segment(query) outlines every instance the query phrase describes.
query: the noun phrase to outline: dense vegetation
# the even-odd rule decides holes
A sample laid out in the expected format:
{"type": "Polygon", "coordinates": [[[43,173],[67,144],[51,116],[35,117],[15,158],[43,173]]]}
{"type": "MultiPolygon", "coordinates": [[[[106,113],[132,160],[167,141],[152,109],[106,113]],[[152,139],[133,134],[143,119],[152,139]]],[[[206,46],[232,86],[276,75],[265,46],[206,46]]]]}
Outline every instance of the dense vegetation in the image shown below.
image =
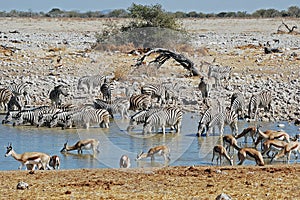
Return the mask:
{"type": "MultiPolygon", "coordinates": [[[[93,18],[114,17],[121,18],[128,17],[132,17],[132,14],[136,13],[140,15],[145,7],[162,7],[159,5],[149,6],[145,6],[134,4],[126,10],[124,9],[118,9],[105,12],[97,11],[89,11],[84,13],[77,11],[64,11],[57,8],[51,9],[48,13],[41,12],[23,11],[11,10],[10,12],[0,11],[0,17],[66,17],[93,18]]],[[[300,17],[300,8],[296,6],[290,6],[287,10],[283,10],[279,11],[275,9],[259,9],[252,13],[248,13],[244,11],[231,12],[209,13],[205,13],[193,11],[189,12],[184,12],[178,11],[173,13],[167,12],[168,15],[172,15],[176,18],[263,18],[286,17],[300,17]]],[[[155,16],[160,13],[144,13],[145,17],[155,16]]]]}

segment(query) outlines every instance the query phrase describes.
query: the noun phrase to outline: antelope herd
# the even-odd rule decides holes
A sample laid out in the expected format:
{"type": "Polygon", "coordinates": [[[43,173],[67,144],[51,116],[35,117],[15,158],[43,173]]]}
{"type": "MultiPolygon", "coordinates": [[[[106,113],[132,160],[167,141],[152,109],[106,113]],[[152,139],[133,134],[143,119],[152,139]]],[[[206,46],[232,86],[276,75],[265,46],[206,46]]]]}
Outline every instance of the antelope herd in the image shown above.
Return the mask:
{"type": "Polygon", "coordinates": [[[292,137],[287,133],[281,130],[278,131],[272,130],[261,131],[259,124],[257,127],[250,127],[246,128],[239,134],[235,136],[233,135],[224,135],[222,138],[223,147],[222,145],[216,145],[213,149],[213,156],[212,163],[215,154],[218,154],[220,161],[221,166],[221,157],[226,158],[228,162],[232,165],[232,161],[230,159],[234,157],[234,151],[237,150],[238,165],[242,165],[246,159],[255,161],[257,165],[262,166],[266,164],[265,160],[269,160],[269,164],[273,162],[273,160],[277,160],[280,158],[285,157],[288,164],[291,158],[291,153],[293,153],[296,161],[300,152],[300,146],[299,137],[292,137]],[[244,136],[244,143],[248,146],[242,147],[238,146],[238,139],[243,138],[244,136]],[[250,136],[252,139],[252,143],[248,143],[246,139],[250,136]],[[262,146],[259,148],[257,147],[260,142],[262,146]],[[233,152],[231,152],[231,148],[233,148],[233,152]]]}

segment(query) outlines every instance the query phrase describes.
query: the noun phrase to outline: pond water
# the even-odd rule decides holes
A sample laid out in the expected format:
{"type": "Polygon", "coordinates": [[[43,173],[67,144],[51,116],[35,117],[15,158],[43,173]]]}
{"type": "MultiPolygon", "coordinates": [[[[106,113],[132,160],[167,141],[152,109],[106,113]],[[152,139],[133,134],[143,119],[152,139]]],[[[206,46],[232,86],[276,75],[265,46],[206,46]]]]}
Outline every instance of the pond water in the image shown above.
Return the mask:
{"type": "MultiPolygon", "coordinates": [[[[135,161],[136,155],[142,150],[146,151],[150,148],[157,145],[169,145],[171,152],[171,157],[170,166],[210,165],[211,165],[212,151],[213,146],[219,143],[219,138],[218,134],[213,135],[206,137],[196,137],[199,116],[193,113],[185,113],[183,119],[182,126],[180,134],[168,133],[164,136],[161,134],[155,134],[145,137],[142,134],[142,126],[137,127],[130,134],[126,131],[129,121],[116,118],[110,125],[110,129],[105,129],[97,127],[91,127],[87,130],[83,129],[74,129],[62,130],[59,128],[38,128],[30,126],[24,126],[14,127],[10,124],[4,125],[0,124],[0,145],[2,145],[2,156],[0,156],[0,170],[16,170],[20,163],[11,157],[4,157],[8,143],[12,143],[14,150],[18,153],[33,151],[43,152],[52,155],[59,155],[61,160],[61,169],[92,168],[118,168],[121,155],[126,154],[131,160],[131,167],[140,167],[163,166],[164,162],[162,157],[156,157],[155,161],[151,163],[150,158],[139,161],[135,161]],[[60,151],[66,141],[71,145],[75,144],[80,139],[86,138],[97,138],[100,142],[100,153],[94,157],[91,151],[84,150],[82,155],[78,155],[76,151],[61,154],[60,151]]],[[[284,122],[279,122],[286,125],[283,129],[292,136],[299,133],[298,127],[284,122]]],[[[272,129],[275,130],[281,129],[276,126],[280,123],[262,123],[262,130],[272,129]]],[[[255,123],[248,123],[241,120],[238,125],[240,133],[245,127],[256,125],[255,123]]],[[[254,161],[245,161],[244,165],[255,165],[254,161]]],[[[223,134],[230,134],[230,130],[227,126],[223,134]]],[[[235,153],[235,164],[237,163],[236,152],[235,153]]],[[[1,122],[4,116],[0,116],[1,122]]],[[[241,138],[239,142],[244,141],[241,138]]],[[[292,163],[294,158],[292,157],[292,163]]]]}

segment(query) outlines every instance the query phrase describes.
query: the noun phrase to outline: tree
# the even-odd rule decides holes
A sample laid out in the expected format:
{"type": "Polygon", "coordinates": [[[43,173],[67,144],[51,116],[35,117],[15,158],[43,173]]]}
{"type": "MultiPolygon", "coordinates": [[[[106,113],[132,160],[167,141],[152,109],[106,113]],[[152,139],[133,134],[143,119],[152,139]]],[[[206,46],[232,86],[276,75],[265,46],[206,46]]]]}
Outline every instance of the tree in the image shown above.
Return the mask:
{"type": "Polygon", "coordinates": [[[128,12],[126,10],[122,9],[116,9],[107,14],[107,17],[121,17],[123,18],[128,17],[128,12]]]}
{"type": "Polygon", "coordinates": [[[175,30],[179,28],[179,26],[174,15],[166,12],[162,9],[162,6],[158,4],[150,6],[139,5],[133,3],[131,7],[128,8],[129,14],[132,18],[137,19],[137,23],[136,21],[132,26],[139,27],[151,27],[168,28],[173,29],[175,30]]]}
{"type": "Polygon", "coordinates": [[[300,17],[300,11],[299,7],[295,6],[290,6],[292,7],[289,7],[287,12],[290,17],[300,17]]]}

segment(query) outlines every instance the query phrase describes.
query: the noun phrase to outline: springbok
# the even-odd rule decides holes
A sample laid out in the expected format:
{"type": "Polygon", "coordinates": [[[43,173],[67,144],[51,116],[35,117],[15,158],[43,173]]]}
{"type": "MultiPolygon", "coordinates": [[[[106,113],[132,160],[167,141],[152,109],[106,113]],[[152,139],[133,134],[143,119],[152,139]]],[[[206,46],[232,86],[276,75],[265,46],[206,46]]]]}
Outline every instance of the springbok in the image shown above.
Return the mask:
{"type": "Polygon", "coordinates": [[[287,156],[287,163],[289,164],[291,152],[294,151],[294,152],[296,159],[298,158],[298,154],[296,153],[300,153],[300,142],[296,141],[291,141],[291,142],[286,144],[282,150],[278,153],[275,154],[271,160],[270,163],[274,160],[278,160],[276,159],[280,158],[284,156],[287,156]]]}
{"type": "Polygon", "coordinates": [[[284,141],[280,140],[266,140],[263,144],[263,148],[262,155],[264,156],[266,153],[269,158],[273,157],[269,155],[270,151],[274,151],[274,150],[278,152],[279,151],[283,149],[288,143],[284,141]]]}
{"type": "Polygon", "coordinates": [[[129,168],[131,164],[130,161],[129,157],[126,155],[122,155],[120,159],[120,160],[119,164],[120,168],[129,168]]]}
{"type": "Polygon", "coordinates": [[[94,156],[96,154],[94,153],[99,153],[98,146],[99,148],[99,141],[95,139],[86,139],[82,140],[79,140],[76,144],[72,146],[68,146],[68,140],[64,145],[60,152],[63,152],[77,150],[78,152],[78,154],[82,154],[82,151],[83,149],[88,150],[92,149],[93,151],[94,156]]]}
{"type": "Polygon", "coordinates": [[[233,147],[235,149],[240,150],[240,147],[238,146],[236,138],[232,135],[226,135],[222,137],[223,141],[223,144],[226,149],[228,152],[229,154],[231,151],[231,147],[233,147]]]}
{"type": "Polygon", "coordinates": [[[262,166],[264,166],[264,161],[261,153],[257,150],[253,148],[244,147],[246,148],[241,148],[238,152],[238,158],[240,162],[239,161],[238,165],[242,165],[245,159],[254,160],[255,160],[257,165],[262,166]]]}
{"type": "Polygon", "coordinates": [[[6,157],[11,156],[18,161],[22,163],[21,164],[18,169],[20,169],[21,170],[23,166],[29,165],[31,164],[33,165],[32,170],[33,170],[37,167],[35,166],[41,165],[41,168],[45,170],[46,169],[51,169],[51,167],[49,165],[50,160],[50,156],[47,154],[39,152],[26,152],[22,154],[19,154],[15,152],[13,148],[11,143],[6,147],[7,149],[5,156],[6,157]]]}
{"type": "Polygon", "coordinates": [[[235,137],[237,139],[242,138],[240,137],[244,137],[244,142],[247,143],[247,139],[249,135],[252,139],[253,143],[255,142],[255,138],[257,130],[256,131],[256,127],[252,126],[252,127],[245,128],[242,132],[235,137]]]}
{"type": "Polygon", "coordinates": [[[256,140],[254,146],[257,147],[257,146],[262,140],[266,140],[268,139],[272,140],[274,139],[285,140],[286,142],[290,142],[290,138],[289,134],[283,131],[265,130],[267,131],[261,132],[263,131],[259,130],[259,125],[257,128],[257,132],[259,135],[256,140]]]}
{"type": "MultiPolygon", "coordinates": [[[[49,163],[49,165],[51,168],[52,169],[59,169],[60,165],[60,158],[56,155],[52,155],[54,156],[51,156],[49,163]]],[[[32,170],[36,167],[32,164],[26,164],[27,171],[28,170],[32,170]]],[[[39,163],[37,166],[38,169],[42,169],[42,165],[39,163]]]]}
{"type": "Polygon", "coordinates": [[[144,158],[151,157],[151,161],[154,161],[155,158],[154,157],[155,155],[162,156],[163,156],[165,161],[170,161],[170,150],[168,146],[163,145],[161,146],[157,146],[149,149],[147,153],[142,152],[138,154],[136,160],[139,160],[144,158]]]}
{"type": "Polygon", "coordinates": [[[220,164],[219,165],[223,164],[222,163],[222,156],[226,158],[230,164],[231,165],[233,165],[233,159],[230,157],[229,156],[227,153],[226,149],[221,145],[216,145],[215,147],[214,145],[213,152],[212,163],[213,161],[216,153],[217,155],[218,153],[218,156],[216,160],[217,160],[217,166],[218,164],[218,160],[221,162],[219,162],[220,164]]]}

